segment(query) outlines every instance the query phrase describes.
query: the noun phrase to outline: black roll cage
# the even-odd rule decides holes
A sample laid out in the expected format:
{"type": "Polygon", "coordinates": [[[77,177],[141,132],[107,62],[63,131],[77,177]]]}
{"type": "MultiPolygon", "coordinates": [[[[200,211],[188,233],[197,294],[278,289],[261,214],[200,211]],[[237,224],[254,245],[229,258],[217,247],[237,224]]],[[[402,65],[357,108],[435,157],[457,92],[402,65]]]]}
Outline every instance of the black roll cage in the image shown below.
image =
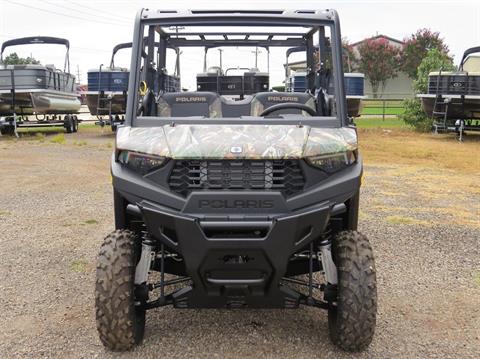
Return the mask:
{"type": "Polygon", "coordinates": [[[62,38],[43,36],[37,36],[35,37],[28,37],[20,38],[9,40],[3,43],[1,47],[0,54],[0,63],[3,63],[3,54],[4,50],[8,47],[21,45],[34,44],[54,44],[63,45],[67,48],[66,52],[64,66],[64,72],[70,73],[70,68],[69,53],[70,45],[68,40],[62,38]]]}
{"type": "Polygon", "coordinates": [[[153,66],[155,55],[155,32],[160,35],[157,56],[158,61],[157,68],[161,69],[165,68],[165,55],[167,46],[175,48],[192,46],[208,48],[224,46],[248,46],[269,48],[273,46],[290,47],[299,47],[304,46],[306,50],[308,87],[313,93],[315,89],[316,71],[314,67],[314,55],[315,49],[313,36],[318,29],[318,47],[320,51],[320,63],[324,62],[322,57],[326,54],[325,26],[330,28],[330,39],[333,70],[333,76],[336,104],[336,116],[341,126],[348,126],[342,62],[342,47],[339,17],[335,10],[260,11],[250,10],[188,10],[182,11],[141,9],[136,15],[132,47],[131,67],[128,92],[134,95],[128,97],[125,125],[131,126],[137,115],[137,110],[139,102],[139,93],[138,88],[141,81],[145,81],[147,88],[154,88],[154,70],[153,66]],[[259,27],[266,26],[289,27],[296,26],[311,27],[310,31],[303,33],[282,32],[272,34],[263,32],[221,32],[215,33],[185,32],[164,32],[161,27],[179,27],[186,26],[223,26],[227,27],[240,26],[247,28],[251,26],[259,27]],[[140,71],[142,52],[144,48],[148,48],[145,64],[148,66],[140,71]],[[204,35],[222,35],[224,40],[209,40],[204,35]],[[254,35],[266,35],[267,39],[259,40],[250,38],[254,35]],[[232,39],[233,35],[243,35],[243,39],[232,39]],[[275,36],[285,36],[285,39],[275,39],[275,36]],[[144,38],[145,28],[148,28],[148,35],[144,38]],[[188,39],[183,36],[198,37],[197,39],[188,39]]]}

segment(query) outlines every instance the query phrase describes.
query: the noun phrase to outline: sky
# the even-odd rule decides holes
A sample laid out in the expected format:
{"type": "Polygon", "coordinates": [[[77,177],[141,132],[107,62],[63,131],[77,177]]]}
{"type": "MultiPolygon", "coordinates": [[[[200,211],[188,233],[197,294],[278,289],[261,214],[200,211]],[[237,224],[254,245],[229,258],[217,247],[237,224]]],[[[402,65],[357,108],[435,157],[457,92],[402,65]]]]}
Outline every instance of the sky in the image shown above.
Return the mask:
{"type": "MultiPolygon", "coordinates": [[[[348,1],[256,0],[229,1],[199,0],[150,1],[128,0],[0,0],[0,42],[19,37],[32,36],[51,36],[67,38],[71,45],[70,56],[71,72],[75,74],[79,71],[81,83],[86,83],[87,70],[109,64],[112,48],[119,43],[133,41],[133,21],[136,13],[140,8],[165,9],[313,9],[333,8],[339,12],[343,36],[353,43],[380,33],[402,40],[421,28],[427,28],[439,32],[448,46],[457,65],[465,49],[480,45],[480,1],[375,1],[348,1]]],[[[34,45],[16,47],[6,50],[6,54],[13,50],[23,57],[32,55],[45,64],[53,64],[63,69],[65,51],[58,45],[34,45]]],[[[195,73],[202,70],[203,55],[201,51],[189,49],[182,54],[181,70],[183,77],[189,79],[182,82],[183,87],[193,85],[195,73]]],[[[254,67],[254,55],[250,49],[243,49],[240,55],[224,54],[224,66],[254,67]]],[[[270,54],[271,86],[282,84],[283,76],[282,65],[285,61],[285,56],[270,54]]],[[[129,67],[130,55],[128,50],[118,52],[115,62],[118,66],[129,67]]],[[[259,56],[259,69],[266,71],[266,54],[262,52],[259,56]]],[[[209,64],[216,65],[218,54],[214,52],[209,55],[209,64]]]]}

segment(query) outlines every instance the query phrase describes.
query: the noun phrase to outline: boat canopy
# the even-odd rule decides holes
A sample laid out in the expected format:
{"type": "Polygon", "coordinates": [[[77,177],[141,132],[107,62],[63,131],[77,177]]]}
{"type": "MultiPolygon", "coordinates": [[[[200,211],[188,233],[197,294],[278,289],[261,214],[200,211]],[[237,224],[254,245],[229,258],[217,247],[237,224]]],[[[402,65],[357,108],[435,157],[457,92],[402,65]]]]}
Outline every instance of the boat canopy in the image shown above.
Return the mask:
{"type": "Polygon", "coordinates": [[[480,46],[476,46],[478,47],[473,47],[466,50],[464,53],[460,63],[459,70],[462,71],[463,71],[463,67],[466,60],[468,56],[474,53],[480,53],[480,46]]]}
{"type": "Polygon", "coordinates": [[[53,37],[43,36],[36,36],[34,37],[28,37],[20,38],[9,40],[3,43],[1,47],[0,54],[0,62],[4,63],[3,62],[3,54],[4,50],[8,47],[20,45],[35,44],[54,44],[65,45],[67,49],[65,58],[64,71],[70,72],[69,51],[70,45],[67,39],[53,37]]]}

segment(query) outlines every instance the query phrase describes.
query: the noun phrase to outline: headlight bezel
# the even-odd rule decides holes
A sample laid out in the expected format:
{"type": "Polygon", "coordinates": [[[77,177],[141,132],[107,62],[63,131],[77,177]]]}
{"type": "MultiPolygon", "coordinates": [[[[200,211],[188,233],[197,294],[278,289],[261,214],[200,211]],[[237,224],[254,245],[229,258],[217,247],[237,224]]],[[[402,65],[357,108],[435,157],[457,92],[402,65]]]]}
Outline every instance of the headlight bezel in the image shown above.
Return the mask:
{"type": "Polygon", "coordinates": [[[348,150],[350,151],[341,152],[337,153],[306,157],[305,162],[310,166],[314,168],[319,169],[328,174],[333,174],[338,172],[352,165],[357,162],[358,152],[357,150],[348,150]]]}
{"type": "Polygon", "coordinates": [[[131,170],[142,175],[145,175],[164,166],[167,161],[166,157],[134,151],[128,150],[119,149],[116,154],[116,161],[126,168],[131,170]]]}

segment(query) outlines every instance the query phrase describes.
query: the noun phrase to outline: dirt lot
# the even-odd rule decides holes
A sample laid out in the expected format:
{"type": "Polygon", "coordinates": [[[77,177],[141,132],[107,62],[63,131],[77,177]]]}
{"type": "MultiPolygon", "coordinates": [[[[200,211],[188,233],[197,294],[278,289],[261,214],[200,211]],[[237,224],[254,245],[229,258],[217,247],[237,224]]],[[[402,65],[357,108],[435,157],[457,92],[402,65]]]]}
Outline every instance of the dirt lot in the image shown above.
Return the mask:
{"type": "MultiPolygon", "coordinates": [[[[360,136],[366,165],[361,207],[361,231],[369,236],[375,250],[379,291],[378,325],[374,340],[368,351],[353,356],[360,358],[424,358],[431,357],[454,358],[477,358],[480,351],[480,185],[480,139],[473,137],[461,145],[449,136],[416,135],[409,132],[381,130],[364,130],[360,136]]],[[[79,134],[62,136],[31,135],[18,140],[0,136],[0,357],[114,357],[104,350],[96,335],[93,303],[94,266],[97,250],[103,238],[113,227],[109,162],[113,141],[111,132],[80,128],[79,134]]],[[[147,317],[146,338],[142,346],[121,357],[247,357],[346,358],[350,356],[337,350],[328,340],[326,313],[317,309],[303,308],[296,310],[178,310],[164,308],[150,312],[147,317]]]]}

